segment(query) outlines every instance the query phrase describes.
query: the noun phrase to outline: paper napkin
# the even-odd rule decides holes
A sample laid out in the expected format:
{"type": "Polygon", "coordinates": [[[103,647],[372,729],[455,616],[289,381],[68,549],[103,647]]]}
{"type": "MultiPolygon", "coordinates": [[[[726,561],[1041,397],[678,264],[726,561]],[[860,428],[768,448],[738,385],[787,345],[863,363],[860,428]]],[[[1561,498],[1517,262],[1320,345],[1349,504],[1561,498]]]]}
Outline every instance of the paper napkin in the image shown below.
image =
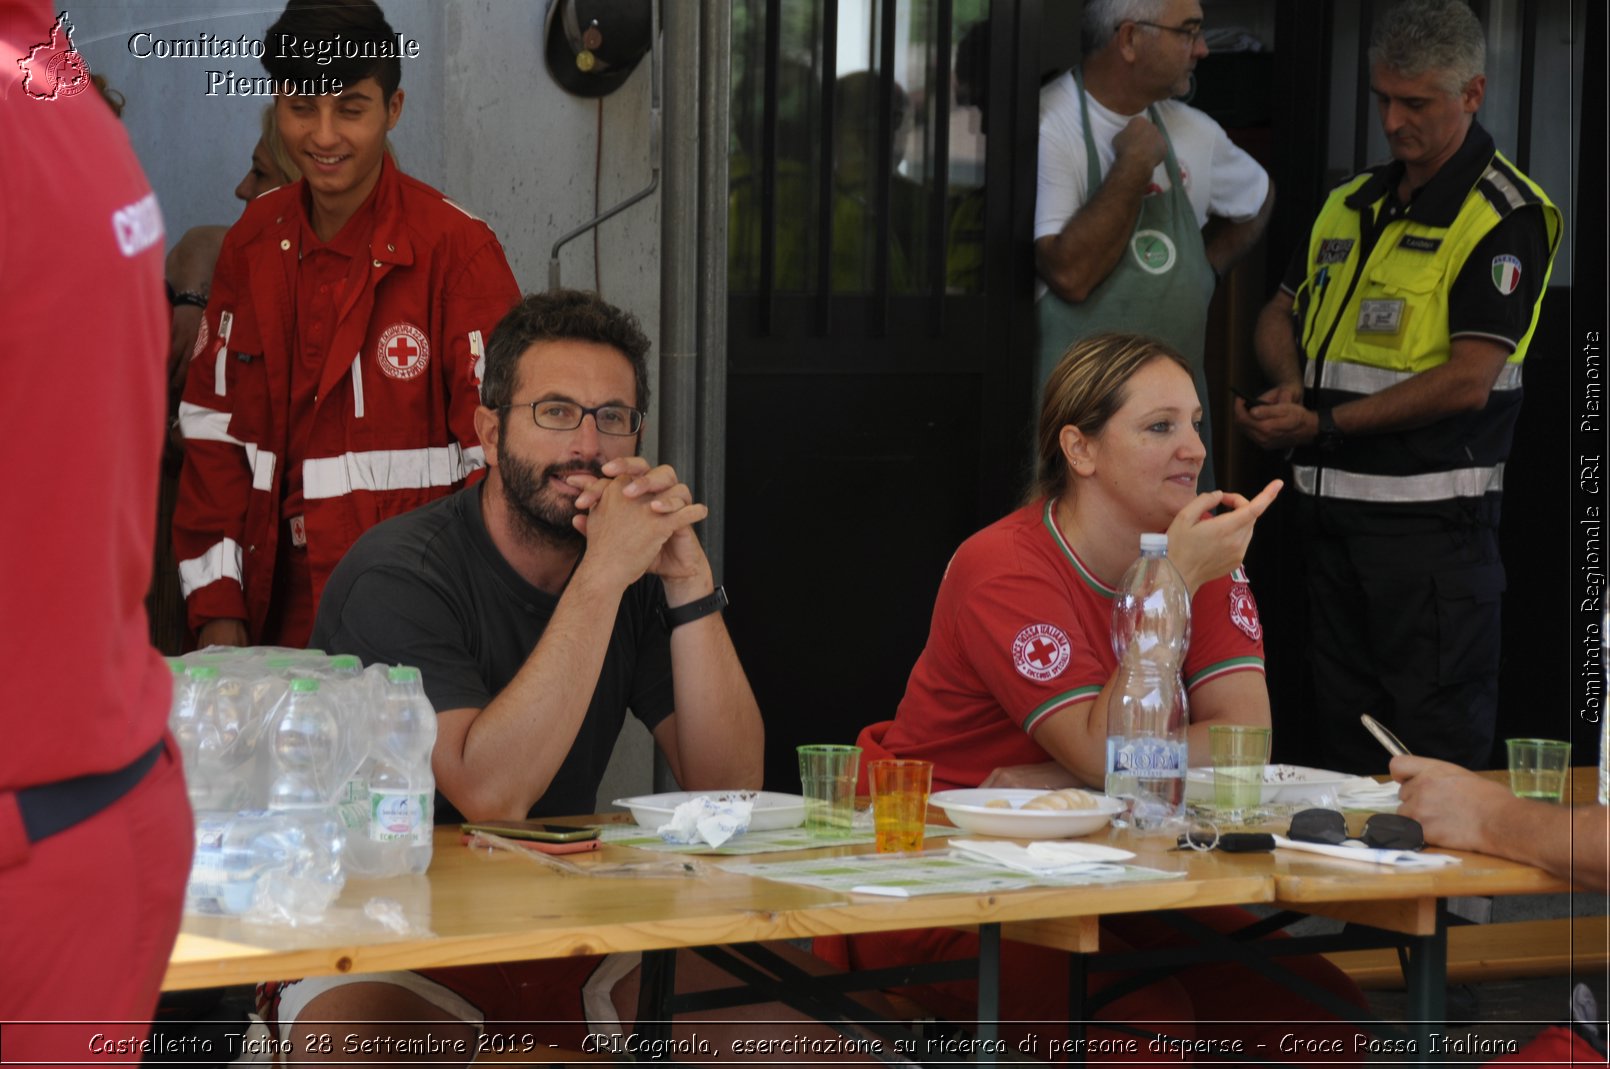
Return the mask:
{"type": "Polygon", "coordinates": [[[1025,846],[1014,843],[965,839],[952,839],[949,845],[964,856],[1035,875],[1057,875],[1096,871],[1109,862],[1123,861],[1135,857],[1132,852],[1097,844],[1060,841],[1036,841],[1025,846]]]}
{"type": "Polygon", "coordinates": [[[1315,853],[1343,860],[1388,865],[1404,868],[1436,868],[1460,863],[1461,859],[1446,854],[1431,854],[1418,851],[1381,849],[1360,846],[1337,845],[1297,841],[1278,835],[1274,835],[1276,847],[1315,853]]]}

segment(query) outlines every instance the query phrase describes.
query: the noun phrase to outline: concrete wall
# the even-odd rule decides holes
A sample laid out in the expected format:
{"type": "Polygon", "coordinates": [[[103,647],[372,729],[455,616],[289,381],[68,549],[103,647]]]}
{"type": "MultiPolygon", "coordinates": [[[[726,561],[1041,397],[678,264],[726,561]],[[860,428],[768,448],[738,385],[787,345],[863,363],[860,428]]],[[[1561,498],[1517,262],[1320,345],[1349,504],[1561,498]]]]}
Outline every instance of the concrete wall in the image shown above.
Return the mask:
{"type": "MultiPolygon", "coordinates": [[[[542,59],[541,36],[547,4],[534,0],[380,0],[394,29],[420,42],[420,58],[403,63],[404,112],[392,139],[403,169],[440,189],[488,222],[504,243],[515,276],[526,290],[545,289],[550,247],[559,236],[648,182],[649,61],[645,59],[626,85],[602,102],[571,97],[553,84],[542,59]]],[[[84,0],[70,7],[75,42],[90,67],[127,98],[124,122],[163,208],[170,244],[193,225],[233,223],[242,208],[231,192],[247,170],[264,98],[207,95],[209,70],[232,71],[243,79],[263,76],[260,61],[252,58],[136,58],[129,38],[143,32],[153,39],[196,41],[201,37],[261,39],[283,4],[232,0],[84,0]]],[[[596,261],[591,234],[568,245],[562,257],[563,282],[581,288],[599,287],[606,298],[638,315],[652,340],[659,328],[659,208],[652,196],[603,226],[596,261]]],[[[632,720],[600,799],[649,791],[651,739],[632,720]]],[[[651,412],[644,451],[655,456],[655,421],[651,412]]],[[[143,38],[134,49],[152,51],[143,38]]]]}

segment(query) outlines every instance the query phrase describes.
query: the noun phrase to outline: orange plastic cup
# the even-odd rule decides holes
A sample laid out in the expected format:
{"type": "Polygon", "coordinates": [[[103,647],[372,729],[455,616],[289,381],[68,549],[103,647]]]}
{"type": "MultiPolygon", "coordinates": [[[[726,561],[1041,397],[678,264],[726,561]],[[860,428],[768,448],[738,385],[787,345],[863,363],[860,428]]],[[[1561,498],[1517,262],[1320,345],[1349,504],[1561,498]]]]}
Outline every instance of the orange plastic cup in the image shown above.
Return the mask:
{"type": "Polygon", "coordinates": [[[925,760],[876,760],[867,764],[872,799],[877,853],[914,852],[923,850],[927,803],[930,794],[933,763],[925,760]]]}

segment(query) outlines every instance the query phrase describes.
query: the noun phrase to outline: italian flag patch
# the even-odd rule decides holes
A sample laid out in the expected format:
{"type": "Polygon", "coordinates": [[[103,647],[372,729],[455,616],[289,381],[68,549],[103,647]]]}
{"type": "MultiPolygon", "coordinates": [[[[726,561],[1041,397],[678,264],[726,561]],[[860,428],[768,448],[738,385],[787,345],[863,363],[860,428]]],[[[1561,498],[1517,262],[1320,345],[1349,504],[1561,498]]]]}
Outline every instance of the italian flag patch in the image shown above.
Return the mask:
{"type": "Polygon", "coordinates": [[[1503,295],[1507,296],[1513,293],[1518,286],[1522,271],[1521,263],[1517,257],[1510,255],[1495,256],[1492,262],[1492,278],[1496,289],[1503,295]]]}

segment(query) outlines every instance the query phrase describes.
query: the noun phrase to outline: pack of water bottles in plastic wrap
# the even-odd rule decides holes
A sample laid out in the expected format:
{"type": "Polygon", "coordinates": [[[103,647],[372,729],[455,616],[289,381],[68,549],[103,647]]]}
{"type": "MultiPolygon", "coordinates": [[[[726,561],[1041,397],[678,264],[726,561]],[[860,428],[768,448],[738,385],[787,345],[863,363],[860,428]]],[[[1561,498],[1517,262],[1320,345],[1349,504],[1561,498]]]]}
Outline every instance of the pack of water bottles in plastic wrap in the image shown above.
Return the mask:
{"type": "Polygon", "coordinates": [[[169,660],[175,679],[170,725],[182,754],[187,785],[196,820],[196,851],[186,898],[188,912],[246,916],[264,922],[299,924],[321,920],[349,876],[388,877],[423,873],[431,858],[434,783],[429,760],[436,733],[435,713],[423,691],[417,668],[374,665],[364,669],[357,658],[304,650],[215,647],[169,660]]]}

